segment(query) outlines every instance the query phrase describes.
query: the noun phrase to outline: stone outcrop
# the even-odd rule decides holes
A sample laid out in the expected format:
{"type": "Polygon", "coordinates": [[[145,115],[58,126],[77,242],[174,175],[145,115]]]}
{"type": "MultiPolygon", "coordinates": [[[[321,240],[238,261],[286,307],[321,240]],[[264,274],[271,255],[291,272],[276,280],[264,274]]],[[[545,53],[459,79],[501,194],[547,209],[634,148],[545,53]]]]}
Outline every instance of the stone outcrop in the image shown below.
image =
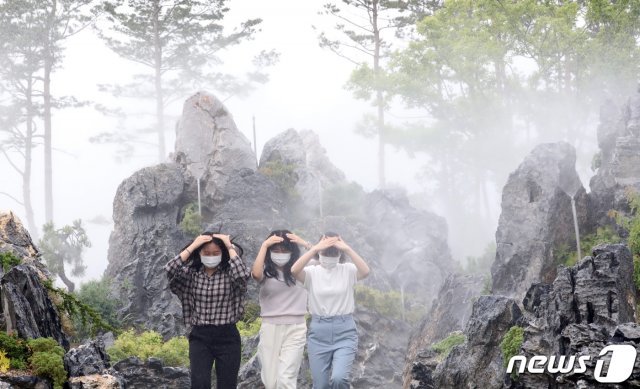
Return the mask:
{"type": "MultiPolygon", "coordinates": [[[[114,199],[114,229],[111,235],[106,275],[113,279],[112,285],[126,305],[120,314],[130,324],[160,332],[166,337],[184,334],[179,300],[169,291],[163,265],[193,238],[180,229],[179,225],[187,207],[201,199],[203,224],[213,231],[231,234],[244,249],[244,261],[250,266],[269,230],[291,228],[309,242],[315,242],[324,231],[336,231],[366,259],[373,271],[364,284],[383,290],[403,291],[408,306],[413,304],[428,308],[445,278],[454,269],[447,243],[447,228],[444,219],[434,214],[413,208],[403,190],[389,190],[367,193],[355,184],[348,182],[343,173],[330,162],[315,133],[290,129],[266,142],[258,169],[255,165],[255,157],[248,142],[237,129],[228,111],[214,96],[201,92],[186,101],[177,130],[176,150],[170,162],[142,169],[121,183],[114,199]],[[282,173],[289,174],[286,179],[291,188],[283,187],[282,173]]],[[[364,328],[353,375],[367,387],[399,387],[406,346],[410,331],[405,322],[384,319],[373,312],[359,311],[355,319],[364,328]],[[403,329],[394,336],[387,335],[398,327],[403,329]],[[379,325],[369,327],[370,321],[379,325]]],[[[241,371],[242,386],[259,381],[257,359],[247,356],[248,362],[241,371]]],[[[257,283],[249,281],[249,299],[257,300],[257,283]]],[[[308,370],[302,370],[300,388],[309,383],[308,370]]]]}
{"type": "Polygon", "coordinates": [[[600,122],[597,132],[600,150],[596,157],[599,165],[596,175],[591,178],[590,183],[591,191],[589,195],[590,222],[592,226],[605,226],[610,225],[617,229],[618,233],[624,234],[626,232],[615,225],[614,221],[608,214],[611,209],[628,216],[630,211],[625,192],[629,187],[640,193],[640,124],[639,118],[640,112],[640,93],[638,93],[620,107],[609,101],[602,107],[600,114],[600,122]]]}
{"type": "Polygon", "coordinates": [[[575,236],[571,202],[571,195],[575,199],[579,225],[584,227],[587,223],[586,213],[588,200],[575,169],[575,150],[570,144],[562,143],[542,144],[535,148],[509,177],[502,194],[502,209],[496,234],[497,253],[491,269],[493,283],[492,293],[514,297],[517,301],[521,301],[531,283],[542,282],[550,283],[555,277],[558,262],[553,251],[564,245],[575,248],[575,236]]]}
{"type": "Polygon", "coordinates": [[[418,328],[414,329],[409,341],[406,359],[403,374],[403,387],[407,389],[411,387],[413,380],[420,382],[420,371],[424,362],[436,356],[435,352],[428,350],[431,345],[446,338],[451,332],[464,330],[470,317],[474,301],[481,292],[484,285],[484,277],[476,275],[451,274],[444,282],[429,312],[422,321],[418,328]]]}
{"type": "Polygon", "coordinates": [[[532,315],[525,330],[521,354],[529,357],[533,355],[591,355],[591,360],[587,364],[587,371],[582,374],[521,374],[518,381],[528,388],[546,388],[549,381],[566,382],[568,387],[573,387],[569,383],[598,385],[593,375],[598,353],[607,344],[614,343],[613,338],[619,326],[623,329],[640,329],[635,323],[636,296],[633,281],[633,259],[626,245],[617,244],[596,246],[593,250],[593,255],[586,257],[573,267],[561,268],[556,279],[550,287],[541,288],[539,284],[532,285],[524,302],[525,309],[532,315]]]}
{"type": "MultiPolygon", "coordinates": [[[[594,376],[595,366],[598,359],[609,360],[610,356],[599,357],[599,353],[608,344],[629,344],[637,348],[640,344],[640,326],[634,322],[636,301],[633,282],[633,260],[626,246],[621,244],[596,246],[593,250],[593,255],[586,257],[573,267],[561,267],[555,280],[550,284],[536,283],[530,287],[520,307],[515,300],[502,296],[482,296],[474,303],[472,315],[464,331],[467,340],[462,344],[454,347],[442,362],[435,351],[427,349],[421,350],[413,364],[409,388],[449,388],[474,387],[543,389],[551,387],[558,388],[591,388],[600,385],[594,376]],[[589,355],[585,372],[551,373],[532,374],[527,372],[521,373],[515,378],[507,374],[500,344],[507,331],[516,324],[524,329],[524,340],[516,355],[524,355],[527,359],[535,355],[577,356],[589,355]]],[[[611,386],[629,388],[640,387],[640,364],[637,360],[631,378],[620,385],[611,386]]]]}
{"type": "Polygon", "coordinates": [[[52,278],[44,266],[39,260],[39,252],[33,243],[29,234],[20,221],[11,213],[0,213],[0,253],[10,253],[20,260],[21,264],[13,267],[4,275],[0,266],[1,307],[5,331],[11,332],[15,331],[21,338],[28,338],[51,337],[66,349],[69,349],[69,339],[63,330],[60,315],[43,282],[52,278]]]}
{"type": "Polygon", "coordinates": [[[190,376],[188,368],[180,367],[165,367],[159,359],[150,358],[146,361],[142,361],[136,357],[131,357],[115,363],[110,371],[111,375],[121,377],[125,384],[124,388],[131,389],[145,389],[154,388],[163,389],[186,388],[190,388],[190,376]]]}
{"type": "Polygon", "coordinates": [[[244,259],[254,258],[262,241],[270,230],[282,225],[282,218],[285,213],[278,189],[271,180],[250,168],[255,166],[255,158],[248,143],[237,129],[229,113],[214,96],[199,93],[186,101],[183,116],[178,126],[175,161],[142,169],[121,183],[114,199],[114,229],[110,238],[107,275],[114,280],[114,287],[122,301],[127,302],[120,315],[131,318],[131,324],[159,331],[166,336],[184,334],[184,328],[179,300],[169,290],[163,266],[194,238],[183,232],[179,225],[189,204],[196,204],[198,199],[198,186],[194,175],[201,174],[200,195],[204,226],[215,232],[221,231],[239,238],[238,243],[245,248],[244,259]]]}
{"type": "Polygon", "coordinates": [[[280,169],[291,175],[295,183],[291,189],[297,194],[300,204],[295,204],[298,217],[307,221],[313,218],[317,218],[321,215],[322,193],[324,189],[329,188],[347,183],[344,173],[334,166],[327,156],[326,151],[321,145],[317,134],[310,130],[298,131],[289,129],[272,138],[264,145],[260,160],[259,168],[263,170],[280,169]]]}
{"type": "Polygon", "coordinates": [[[110,367],[108,354],[107,354],[104,342],[100,337],[95,339],[90,340],[79,346],[70,350],[65,354],[64,359],[65,370],[67,371],[70,377],[74,377],[94,375],[99,375],[110,367]]]}

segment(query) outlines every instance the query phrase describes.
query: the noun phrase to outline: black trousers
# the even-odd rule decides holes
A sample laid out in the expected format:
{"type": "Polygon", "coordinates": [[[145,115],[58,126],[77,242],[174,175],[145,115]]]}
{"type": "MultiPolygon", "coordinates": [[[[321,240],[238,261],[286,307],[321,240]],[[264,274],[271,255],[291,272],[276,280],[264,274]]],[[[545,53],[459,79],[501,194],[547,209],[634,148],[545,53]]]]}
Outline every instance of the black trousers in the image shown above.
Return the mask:
{"type": "Polygon", "coordinates": [[[235,324],[227,324],[225,325],[211,325],[193,326],[189,336],[189,352],[191,376],[191,389],[211,389],[211,373],[214,362],[217,381],[216,389],[236,389],[241,357],[241,339],[235,324]]]}

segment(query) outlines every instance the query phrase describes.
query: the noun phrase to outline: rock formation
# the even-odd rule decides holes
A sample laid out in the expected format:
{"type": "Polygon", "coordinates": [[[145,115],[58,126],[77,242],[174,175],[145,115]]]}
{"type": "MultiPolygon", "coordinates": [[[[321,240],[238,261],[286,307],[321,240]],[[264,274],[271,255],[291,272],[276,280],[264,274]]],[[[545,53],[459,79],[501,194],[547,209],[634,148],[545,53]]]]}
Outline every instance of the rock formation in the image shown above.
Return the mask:
{"type": "Polygon", "coordinates": [[[13,267],[4,274],[0,265],[1,307],[4,326],[3,330],[10,332],[16,332],[20,337],[28,339],[43,337],[51,337],[66,349],[70,348],[67,334],[63,331],[60,315],[48,292],[42,282],[53,279],[39,259],[39,252],[33,243],[29,234],[20,221],[10,212],[0,214],[0,253],[10,253],[20,259],[21,264],[13,267]]]}
{"type": "Polygon", "coordinates": [[[563,245],[575,248],[575,237],[571,201],[571,196],[574,195],[578,212],[579,225],[586,226],[587,195],[575,170],[575,149],[567,143],[541,144],[535,148],[509,177],[502,194],[502,209],[496,234],[497,253],[491,269],[493,285],[492,293],[513,297],[520,302],[531,283],[543,281],[549,283],[555,278],[558,262],[553,251],[563,245]]]}
{"type": "MultiPolygon", "coordinates": [[[[384,290],[403,290],[409,304],[420,304],[428,309],[443,281],[453,268],[447,242],[447,228],[443,219],[433,214],[413,208],[404,192],[391,190],[368,193],[346,179],[343,173],[330,162],[316,135],[310,131],[287,130],[266,143],[258,169],[249,143],[237,129],[228,111],[214,96],[201,92],[187,100],[177,130],[176,150],[170,162],[140,170],[122,182],[114,200],[114,229],[110,237],[107,276],[113,279],[113,285],[126,305],[120,315],[138,326],[159,331],[166,337],[183,334],[180,301],[168,291],[163,265],[192,239],[179,226],[188,205],[197,203],[199,193],[204,224],[232,235],[245,250],[244,257],[247,264],[251,264],[264,238],[272,229],[289,228],[314,243],[325,230],[336,231],[369,262],[373,271],[365,284],[384,290]]],[[[357,359],[367,365],[354,367],[354,377],[375,377],[383,388],[392,383],[399,384],[409,330],[405,329],[396,337],[387,338],[384,328],[394,328],[402,325],[375,316],[375,312],[362,313],[365,321],[355,318],[363,326],[379,321],[380,329],[373,326],[362,340],[357,359]],[[394,355],[391,362],[383,355],[394,355]]],[[[249,297],[255,301],[257,284],[250,281],[249,297]]]]}
{"type": "MultiPolygon", "coordinates": [[[[420,377],[421,373],[413,369],[422,369],[424,360],[431,359],[420,354],[425,353],[431,345],[446,338],[451,332],[464,330],[470,317],[474,301],[481,292],[484,282],[484,277],[476,275],[451,274],[444,282],[429,312],[421,323],[418,328],[414,330],[409,340],[406,361],[403,373],[403,388],[408,389],[411,385],[411,381],[416,377],[420,377]]],[[[431,357],[435,357],[435,353],[431,357]]]]}
{"type": "MultiPolygon", "coordinates": [[[[515,300],[504,296],[481,296],[474,305],[472,314],[464,331],[466,342],[453,348],[445,359],[440,362],[436,353],[428,349],[421,350],[412,366],[411,380],[406,388],[449,388],[472,387],[541,389],[546,388],[585,388],[598,387],[599,383],[594,377],[594,368],[601,349],[610,344],[630,344],[637,348],[640,344],[639,327],[634,320],[635,295],[633,291],[632,258],[626,246],[618,244],[595,246],[592,256],[587,256],[573,267],[561,269],[552,284],[537,283],[531,286],[522,304],[526,308],[522,312],[515,300]],[[516,354],[529,358],[535,355],[577,356],[590,355],[585,372],[553,373],[536,374],[525,372],[515,378],[507,374],[500,345],[509,328],[516,325],[524,328],[524,341],[516,354]]],[[[623,387],[640,387],[640,363],[636,363],[633,374],[623,387]]]]}

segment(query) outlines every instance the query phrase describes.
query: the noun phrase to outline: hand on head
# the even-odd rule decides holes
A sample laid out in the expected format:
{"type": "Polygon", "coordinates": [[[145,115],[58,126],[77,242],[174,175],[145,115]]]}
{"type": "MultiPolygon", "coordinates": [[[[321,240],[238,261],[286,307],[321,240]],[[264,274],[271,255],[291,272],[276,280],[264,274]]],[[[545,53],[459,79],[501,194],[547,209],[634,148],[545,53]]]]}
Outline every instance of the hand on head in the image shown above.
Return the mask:
{"type": "Polygon", "coordinates": [[[276,235],[270,235],[264,242],[264,244],[268,247],[270,247],[276,244],[281,243],[285,240],[281,237],[276,235]]]}

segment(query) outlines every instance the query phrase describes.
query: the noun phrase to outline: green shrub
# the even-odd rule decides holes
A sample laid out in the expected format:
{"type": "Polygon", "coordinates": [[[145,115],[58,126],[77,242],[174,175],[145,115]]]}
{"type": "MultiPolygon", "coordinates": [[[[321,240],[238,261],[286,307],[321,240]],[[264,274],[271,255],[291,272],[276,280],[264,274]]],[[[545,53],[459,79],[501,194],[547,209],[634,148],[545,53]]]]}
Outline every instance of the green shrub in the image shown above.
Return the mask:
{"type": "Polygon", "coordinates": [[[180,227],[184,233],[191,236],[195,236],[199,235],[202,230],[202,225],[203,219],[198,210],[198,203],[191,203],[186,206],[184,215],[180,223],[180,227]]]}
{"type": "Polygon", "coordinates": [[[32,352],[32,354],[29,360],[31,368],[36,375],[51,379],[54,385],[54,389],[62,389],[63,385],[66,381],[67,375],[64,366],[63,358],[65,353],[64,349],[52,338],[37,338],[28,341],[28,345],[32,352]]]}
{"type": "Polygon", "coordinates": [[[183,336],[178,336],[170,339],[161,346],[159,352],[154,356],[161,359],[162,359],[165,365],[170,366],[184,366],[188,367],[190,365],[189,360],[189,346],[188,339],[183,336]]]}
{"type": "Polygon", "coordinates": [[[11,252],[5,252],[0,254],[0,263],[4,272],[8,272],[11,268],[20,264],[21,264],[21,259],[11,252]]]}
{"type": "MultiPolygon", "coordinates": [[[[598,227],[595,233],[586,235],[581,238],[581,248],[583,257],[590,254],[592,248],[600,244],[606,244],[618,243],[622,241],[622,238],[617,234],[612,226],[607,226],[603,227],[598,227]]],[[[554,257],[557,264],[562,264],[568,267],[576,264],[582,258],[578,258],[577,248],[564,244],[559,244],[554,251],[554,257]]]]}
{"type": "MultiPolygon", "coordinates": [[[[100,316],[104,322],[116,329],[121,327],[122,323],[118,320],[117,313],[123,304],[113,293],[111,287],[111,279],[104,277],[96,281],[90,281],[82,284],[77,293],[77,297],[80,303],[88,306],[94,309],[100,316]]],[[[76,336],[76,340],[80,341],[96,335],[97,329],[93,322],[90,321],[83,324],[79,315],[74,318],[74,326],[77,332],[76,336]]]]}
{"type": "MultiPolygon", "coordinates": [[[[508,366],[508,363],[511,358],[519,353],[521,347],[524,339],[524,328],[517,326],[512,326],[507,332],[504,336],[500,344],[500,348],[502,353],[503,359],[503,364],[505,368],[508,366]]],[[[517,374],[517,370],[512,371],[512,377],[516,378],[517,374]]]]}
{"type": "Polygon", "coordinates": [[[450,352],[454,346],[459,345],[465,342],[466,338],[464,334],[460,331],[456,331],[451,333],[448,337],[432,345],[431,348],[439,354],[438,359],[442,362],[450,352]]]}
{"type": "Polygon", "coordinates": [[[259,168],[259,171],[266,176],[267,176],[279,187],[292,198],[297,198],[298,195],[295,189],[295,186],[298,180],[298,176],[295,172],[297,166],[294,164],[289,164],[284,162],[280,159],[269,161],[259,168]]]}
{"type": "Polygon", "coordinates": [[[13,369],[18,369],[23,370],[27,369],[27,361],[30,355],[30,351],[25,341],[14,334],[10,335],[0,330],[0,350],[3,350],[10,359],[10,367],[13,369]]]}
{"type": "Polygon", "coordinates": [[[259,332],[261,324],[261,318],[258,318],[251,322],[239,321],[235,324],[242,338],[243,337],[250,337],[255,335],[259,332]]]}
{"type": "Polygon", "coordinates": [[[64,314],[75,320],[79,320],[82,327],[91,329],[93,334],[98,330],[110,331],[118,334],[120,331],[108,323],[104,321],[99,312],[93,307],[79,300],[79,297],[75,294],[67,292],[60,288],[54,287],[51,280],[46,280],[42,282],[48,291],[51,299],[54,301],[59,313],[64,314]]]}
{"type": "Polygon", "coordinates": [[[5,373],[9,370],[10,366],[10,360],[7,356],[6,353],[2,350],[0,350],[0,373],[5,373]]]}
{"type": "Polygon", "coordinates": [[[152,357],[161,359],[166,366],[189,366],[188,347],[188,340],[184,337],[176,337],[164,342],[161,335],[154,331],[146,331],[140,334],[136,334],[133,329],[121,333],[115,341],[113,346],[106,350],[112,361],[119,361],[128,357],[135,356],[143,360],[152,357]]]}

